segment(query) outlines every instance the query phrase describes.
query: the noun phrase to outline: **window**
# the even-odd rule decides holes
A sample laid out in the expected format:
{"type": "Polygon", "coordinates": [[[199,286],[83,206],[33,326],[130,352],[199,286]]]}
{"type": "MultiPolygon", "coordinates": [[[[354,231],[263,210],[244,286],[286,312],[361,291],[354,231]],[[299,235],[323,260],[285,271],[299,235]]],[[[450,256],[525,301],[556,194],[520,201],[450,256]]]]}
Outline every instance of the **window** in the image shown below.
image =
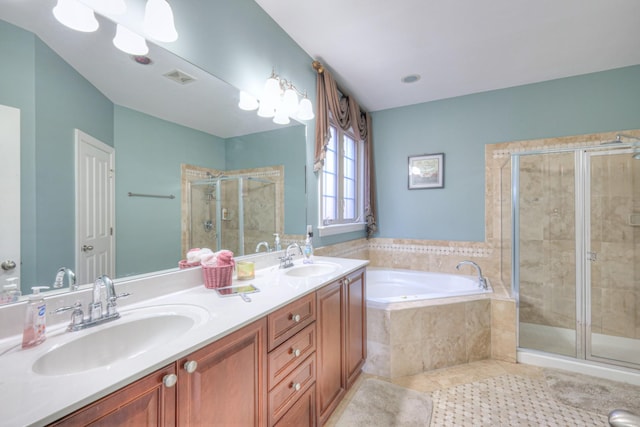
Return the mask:
{"type": "Polygon", "coordinates": [[[356,138],[352,130],[344,131],[331,123],[330,128],[330,138],[326,151],[325,159],[320,182],[320,236],[360,230],[364,228],[363,209],[363,165],[364,151],[363,142],[356,138]]]}

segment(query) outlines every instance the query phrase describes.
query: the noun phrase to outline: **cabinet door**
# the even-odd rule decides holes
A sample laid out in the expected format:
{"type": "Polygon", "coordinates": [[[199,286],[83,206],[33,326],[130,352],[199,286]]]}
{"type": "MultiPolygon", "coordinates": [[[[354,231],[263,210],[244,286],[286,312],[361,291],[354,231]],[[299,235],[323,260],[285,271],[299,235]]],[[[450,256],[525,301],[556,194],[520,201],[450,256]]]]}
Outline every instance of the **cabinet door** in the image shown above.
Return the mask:
{"type": "Polygon", "coordinates": [[[317,326],[318,340],[316,353],[317,357],[317,369],[316,396],[319,425],[323,425],[336,407],[346,392],[346,377],[343,363],[344,335],[344,288],[341,281],[336,281],[324,287],[317,292],[317,326]]]}
{"type": "Polygon", "coordinates": [[[75,412],[52,425],[57,426],[100,426],[109,427],[113,426],[158,427],[176,426],[176,386],[164,386],[163,380],[176,372],[175,363],[141,379],[75,412]]]}
{"type": "Polygon", "coordinates": [[[266,322],[264,318],[245,327],[178,361],[179,378],[178,385],[178,420],[180,426],[262,426],[266,424],[266,365],[265,338],[266,322]],[[196,368],[192,362],[196,362],[196,368]]]}
{"type": "Polygon", "coordinates": [[[347,388],[350,388],[361,372],[361,369],[365,362],[367,353],[366,338],[366,298],[365,269],[354,272],[343,280],[346,291],[346,353],[345,351],[346,362],[347,388]]]}

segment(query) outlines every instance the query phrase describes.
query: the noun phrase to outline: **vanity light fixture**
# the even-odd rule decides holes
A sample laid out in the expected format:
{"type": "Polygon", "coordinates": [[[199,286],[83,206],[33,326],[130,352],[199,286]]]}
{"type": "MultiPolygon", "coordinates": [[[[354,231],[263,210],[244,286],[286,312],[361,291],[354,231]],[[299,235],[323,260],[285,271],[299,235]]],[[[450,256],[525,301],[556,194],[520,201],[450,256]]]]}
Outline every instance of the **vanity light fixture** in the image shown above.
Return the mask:
{"type": "Polygon", "coordinates": [[[114,46],[126,53],[133,55],[146,55],[149,51],[149,49],[144,38],[121,24],[117,24],[116,29],[116,34],[113,40],[114,46]]]}
{"type": "Polygon", "coordinates": [[[92,9],[76,0],[59,0],[53,10],[53,15],[59,22],[68,27],[77,31],[86,32],[92,32],[98,30],[99,24],[92,9]]]}
{"type": "Polygon", "coordinates": [[[314,118],[313,107],[311,102],[308,98],[306,92],[302,92],[293,85],[293,83],[279,76],[273,71],[271,76],[266,81],[262,94],[259,99],[253,97],[246,92],[240,91],[240,97],[239,108],[248,111],[256,110],[259,117],[273,118],[274,123],[281,124],[286,124],[290,123],[290,118],[306,121],[314,118]],[[302,99],[298,101],[300,95],[302,99]]]}
{"type": "Polygon", "coordinates": [[[150,37],[161,42],[173,42],[179,37],[175,27],[172,9],[166,0],[147,0],[144,17],[144,29],[146,34],[150,37]]]}
{"type": "MultiPolygon", "coordinates": [[[[179,37],[175,27],[172,9],[166,0],[147,0],[143,21],[144,35],[139,34],[124,26],[115,19],[116,25],[116,34],[113,40],[114,46],[128,54],[137,55],[146,55],[149,51],[146,41],[146,37],[162,42],[173,42],[179,37]]],[[[99,24],[95,16],[95,11],[110,17],[124,14],[127,10],[125,0],[58,0],[57,4],[53,9],[53,13],[57,20],[64,25],[77,31],[88,32],[97,31],[99,24]]]]}

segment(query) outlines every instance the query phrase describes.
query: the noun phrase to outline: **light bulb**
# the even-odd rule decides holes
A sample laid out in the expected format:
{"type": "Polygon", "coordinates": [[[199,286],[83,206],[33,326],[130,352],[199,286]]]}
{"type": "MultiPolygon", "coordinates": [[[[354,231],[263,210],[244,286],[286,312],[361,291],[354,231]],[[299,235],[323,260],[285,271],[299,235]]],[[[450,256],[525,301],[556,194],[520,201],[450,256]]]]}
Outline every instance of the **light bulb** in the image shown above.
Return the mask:
{"type": "Polygon", "coordinates": [[[143,37],[135,33],[126,27],[118,23],[116,29],[116,34],[113,40],[113,44],[119,49],[124,52],[133,55],[146,55],[149,51],[146,41],[143,37]]]}
{"type": "Polygon", "coordinates": [[[257,109],[259,106],[257,99],[244,91],[240,91],[240,98],[238,106],[241,110],[250,111],[257,109]]]}
{"type": "Polygon", "coordinates": [[[144,29],[146,34],[150,37],[161,42],[173,42],[178,38],[178,34],[175,28],[173,13],[169,4],[164,0],[148,0],[145,7],[144,22],[144,29]]]}
{"type": "Polygon", "coordinates": [[[88,7],[76,0],[58,0],[57,4],[53,9],[53,14],[59,22],[68,27],[77,31],[86,32],[92,32],[98,30],[99,24],[92,9],[88,7]]]}
{"type": "Polygon", "coordinates": [[[304,121],[308,120],[312,120],[315,116],[314,116],[312,104],[310,100],[305,96],[300,102],[297,118],[304,121]]]}

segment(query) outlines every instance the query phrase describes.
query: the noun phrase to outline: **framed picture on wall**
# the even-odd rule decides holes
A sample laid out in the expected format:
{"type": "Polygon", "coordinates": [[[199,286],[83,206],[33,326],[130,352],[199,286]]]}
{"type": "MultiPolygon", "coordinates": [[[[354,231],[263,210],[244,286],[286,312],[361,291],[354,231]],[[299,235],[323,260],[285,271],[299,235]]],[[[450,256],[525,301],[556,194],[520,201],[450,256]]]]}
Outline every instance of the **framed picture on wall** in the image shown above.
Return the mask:
{"type": "Polygon", "coordinates": [[[415,189],[427,189],[444,188],[444,153],[439,153],[435,154],[429,154],[410,156],[408,158],[408,187],[410,190],[415,189]]]}

